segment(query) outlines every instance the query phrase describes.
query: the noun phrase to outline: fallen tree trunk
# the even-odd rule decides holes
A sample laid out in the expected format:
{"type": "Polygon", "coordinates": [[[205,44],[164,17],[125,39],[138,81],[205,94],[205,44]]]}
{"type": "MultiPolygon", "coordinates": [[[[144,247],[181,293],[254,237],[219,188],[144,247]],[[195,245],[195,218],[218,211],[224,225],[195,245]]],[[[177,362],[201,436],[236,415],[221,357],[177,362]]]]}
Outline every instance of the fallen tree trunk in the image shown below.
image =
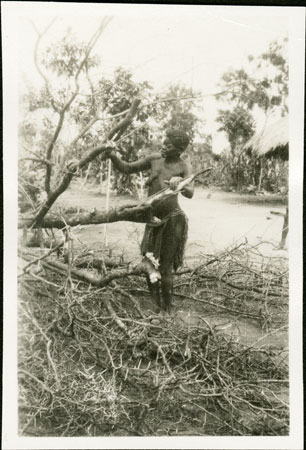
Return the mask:
{"type": "Polygon", "coordinates": [[[37,228],[38,226],[42,228],[63,228],[67,225],[71,226],[82,225],[93,225],[107,223],[111,223],[119,221],[129,221],[141,223],[152,223],[157,224],[159,219],[153,216],[152,212],[152,208],[162,200],[178,194],[182,190],[199,175],[208,172],[212,169],[210,167],[182,180],[179,184],[176,189],[166,188],[153,195],[141,203],[129,205],[125,205],[121,207],[112,209],[109,211],[100,211],[96,210],[89,212],[67,215],[62,218],[57,215],[45,217],[38,225],[38,222],[29,217],[19,219],[18,228],[28,227],[37,228]]]}
{"type": "MultiPolygon", "coordinates": [[[[103,211],[95,210],[91,212],[67,215],[63,218],[54,214],[46,216],[40,223],[39,227],[44,228],[56,228],[60,229],[65,227],[67,225],[71,226],[84,225],[93,225],[123,221],[128,221],[142,223],[146,223],[150,222],[151,213],[151,209],[150,205],[144,206],[127,205],[127,206],[112,209],[109,211],[101,210],[103,211]]],[[[27,218],[21,218],[18,222],[18,228],[28,227],[37,228],[39,224],[33,222],[32,216],[27,218]]]]}

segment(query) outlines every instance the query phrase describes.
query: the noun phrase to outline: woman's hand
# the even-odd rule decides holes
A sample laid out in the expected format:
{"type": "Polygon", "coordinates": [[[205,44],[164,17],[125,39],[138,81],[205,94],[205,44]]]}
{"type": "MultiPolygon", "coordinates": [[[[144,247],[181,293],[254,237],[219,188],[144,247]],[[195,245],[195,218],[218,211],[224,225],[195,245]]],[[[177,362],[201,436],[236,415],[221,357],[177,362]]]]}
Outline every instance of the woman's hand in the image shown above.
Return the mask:
{"type": "Polygon", "coordinates": [[[165,181],[166,184],[168,184],[171,190],[175,190],[178,187],[179,183],[184,179],[181,177],[173,177],[169,180],[171,181],[165,181]]]}

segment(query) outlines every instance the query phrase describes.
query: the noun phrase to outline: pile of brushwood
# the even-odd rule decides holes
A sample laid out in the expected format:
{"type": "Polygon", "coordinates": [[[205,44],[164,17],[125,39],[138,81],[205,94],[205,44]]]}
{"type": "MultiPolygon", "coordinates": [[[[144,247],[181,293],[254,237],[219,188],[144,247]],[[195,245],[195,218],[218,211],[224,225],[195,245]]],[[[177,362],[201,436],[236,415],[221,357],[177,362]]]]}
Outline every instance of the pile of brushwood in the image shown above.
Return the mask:
{"type": "Polygon", "coordinates": [[[96,248],[94,254],[83,246],[68,255],[54,257],[53,250],[42,254],[42,250],[24,249],[20,254],[24,265],[19,276],[19,358],[18,362],[19,392],[19,433],[28,436],[130,436],[227,435],[287,435],[289,427],[288,403],[284,395],[288,390],[288,367],[286,349],[267,345],[265,337],[287,329],[288,287],[287,261],[278,257],[267,258],[260,254],[260,246],[252,247],[245,242],[217,255],[201,255],[196,267],[182,269],[175,278],[174,294],[174,311],[170,314],[159,314],[151,303],[143,277],[139,271],[126,265],[123,260],[103,256],[103,249],[96,248]],[[211,312],[223,314],[229,318],[242,318],[259,327],[264,335],[250,344],[243,344],[234,336],[211,324],[207,318],[211,312]],[[186,321],[178,320],[177,308],[192,312],[198,320],[186,321]]]}

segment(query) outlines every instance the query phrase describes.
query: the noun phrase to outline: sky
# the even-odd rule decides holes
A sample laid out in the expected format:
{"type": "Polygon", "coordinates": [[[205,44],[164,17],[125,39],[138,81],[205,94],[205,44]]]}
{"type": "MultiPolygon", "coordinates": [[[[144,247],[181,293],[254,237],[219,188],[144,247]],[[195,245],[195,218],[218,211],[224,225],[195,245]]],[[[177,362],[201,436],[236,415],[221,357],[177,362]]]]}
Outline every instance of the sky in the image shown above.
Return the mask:
{"type": "MultiPolygon", "coordinates": [[[[219,105],[211,94],[219,91],[218,83],[222,74],[231,68],[238,69],[246,66],[248,55],[258,55],[267,50],[270,42],[288,35],[289,23],[285,8],[275,7],[208,6],[166,5],[81,4],[39,3],[24,2],[20,3],[18,34],[18,55],[20,74],[24,73],[30,80],[38,83],[42,81],[35,68],[33,60],[33,51],[37,35],[36,29],[41,32],[56,16],[56,20],[41,42],[41,48],[59,39],[66,28],[70,27],[77,34],[78,38],[87,41],[98,26],[102,18],[107,15],[113,18],[94,48],[94,52],[100,56],[102,64],[100,70],[92,75],[99,77],[102,69],[103,74],[110,75],[116,67],[122,66],[131,70],[135,81],[148,81],[157,89],[164,89],[172,83],[179,82],[200,91],[204,95],[203,104],[204,132],[212,134],[214,151],[219,152],[228,144],[222,133],[217,133],[218,125],[215,121],[219,105]]],[[[257,114],[258,129],[263,119],[257,114]]]]}

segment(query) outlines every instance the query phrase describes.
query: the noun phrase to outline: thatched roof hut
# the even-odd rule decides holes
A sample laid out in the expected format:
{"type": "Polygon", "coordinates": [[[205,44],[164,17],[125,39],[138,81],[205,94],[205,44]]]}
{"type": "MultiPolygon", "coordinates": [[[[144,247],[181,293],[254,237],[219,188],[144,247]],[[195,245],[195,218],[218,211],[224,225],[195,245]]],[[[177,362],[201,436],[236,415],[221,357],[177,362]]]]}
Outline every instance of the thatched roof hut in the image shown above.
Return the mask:
{"type": "Polygon", "coordinates": [[[288,161],[289,141],[289,130],[288,115],[271,124],[267,126],[260,132],[255,134],[244,146],[244,150],[251,149],[260,157],[263,156],[268,157],[272,156],[281,158],[288,161]]]}

